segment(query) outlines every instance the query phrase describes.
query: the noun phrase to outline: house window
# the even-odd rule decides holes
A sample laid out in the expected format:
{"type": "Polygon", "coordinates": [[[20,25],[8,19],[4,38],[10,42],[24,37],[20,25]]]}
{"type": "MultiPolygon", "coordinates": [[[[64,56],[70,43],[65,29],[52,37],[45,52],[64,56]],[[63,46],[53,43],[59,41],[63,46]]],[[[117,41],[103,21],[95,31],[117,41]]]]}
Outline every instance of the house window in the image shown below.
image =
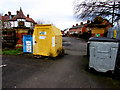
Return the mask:
{"type": "Polygon", "coordinates": [[[25,19],[17,19],[17,21],[25,21],[25,19]]]}
{"type": "Polygon", "coordinates": [[[23,21],[19,21],[18,24],[18,26],[24,26],[24,22],[23,21]]]}

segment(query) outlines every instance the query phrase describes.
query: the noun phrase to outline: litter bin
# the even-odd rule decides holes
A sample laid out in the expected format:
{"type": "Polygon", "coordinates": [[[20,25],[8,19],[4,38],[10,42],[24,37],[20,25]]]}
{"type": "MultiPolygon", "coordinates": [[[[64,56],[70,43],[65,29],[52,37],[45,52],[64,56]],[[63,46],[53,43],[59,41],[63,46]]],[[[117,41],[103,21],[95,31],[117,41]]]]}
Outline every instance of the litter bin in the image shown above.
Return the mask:
{"type": "Polygon", "coordinates": [[[112,71],[113,73],[117,67],[117,69],[119,68],[120,70],[120,40],[107,38],[103,37],[98,37],[100,38],[95,37],[91,37],[88,42],[89,48],[88,47],[89,53],[88,52],[89,60],[89,69],[93,68],[97,71],[102,72],[112,71]]]}
{"type": "Polygon", "coordinates": [[[50,24],[38,24],[37,26],[36,24],[33,34],[33,55],[47,56],[54,57],[58,56],[58,55],[63,53],[64,51],[62,45],[62,35],[61,30],[50,24]]]}
{"type": "Polygon", "coordinates": [[[31,49],[33,48],[32,35],[23,35],[23,52],[30,53],[32,53],[33,50],[31,49]]]}

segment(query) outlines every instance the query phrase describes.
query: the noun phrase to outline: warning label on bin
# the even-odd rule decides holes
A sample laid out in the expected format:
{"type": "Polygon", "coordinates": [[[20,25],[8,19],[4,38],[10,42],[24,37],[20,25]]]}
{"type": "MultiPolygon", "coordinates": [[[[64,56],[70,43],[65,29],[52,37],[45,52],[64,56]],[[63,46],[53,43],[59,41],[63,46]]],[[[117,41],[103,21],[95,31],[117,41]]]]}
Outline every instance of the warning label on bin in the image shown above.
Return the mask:
{"type": "Polygon", "coordinates": [[[28,52],[32,52],[32,47],[31,49],[32,45],[31,47],[31,41],[26,41],[26,51],[28,52]]]}

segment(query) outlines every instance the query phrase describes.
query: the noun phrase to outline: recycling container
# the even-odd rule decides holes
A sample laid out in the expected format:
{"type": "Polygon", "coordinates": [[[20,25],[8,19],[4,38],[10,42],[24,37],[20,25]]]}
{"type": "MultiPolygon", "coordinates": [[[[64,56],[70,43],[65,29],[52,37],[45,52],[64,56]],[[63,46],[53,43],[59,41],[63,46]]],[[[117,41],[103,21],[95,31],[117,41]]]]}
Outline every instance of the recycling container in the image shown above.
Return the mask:
{"type": "Polygon", "coordinates": [[[23,35],[23,52],[30,53],[34,52],[33,51],[32,48],[33,48],[32,35],[23,35]]]}
{"type": "Polygon", "coordinates": [[[58,56],[58,55],[63,53],[62,40],[62,35],[61,30],[54,26],[50,24],[37,24],[34,29],[33,36],[33,55],[47,56],[54,57],[58,56]]]}
{"type": "Polygon", "coordinates": [[[107,38],[103,37],[97,37],[99,38],[95,37],[91,37],[88,42],[89,49],[88,47],[89,52],[88,57],[89,55],[89,69],[93,68],[97,71],[102,72],[112,71],[113,73],[115,70],[115,68],[119,68],[120,70],[119,66],[120,68],[120,40],[107,38]]]}
{"type": "Polygon", "coordinates": [[[116,25],[115,27],[112,27],[108,29],[108,32],[107,37],[109,38],[113,38],[120,39],[120,25],[116,25]]]}

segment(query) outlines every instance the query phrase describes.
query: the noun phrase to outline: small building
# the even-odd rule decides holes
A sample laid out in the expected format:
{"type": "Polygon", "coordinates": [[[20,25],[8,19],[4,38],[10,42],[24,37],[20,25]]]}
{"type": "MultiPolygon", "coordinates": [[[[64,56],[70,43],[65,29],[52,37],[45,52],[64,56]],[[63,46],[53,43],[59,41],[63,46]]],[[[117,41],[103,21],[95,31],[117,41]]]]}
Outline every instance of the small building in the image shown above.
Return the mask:
{"type": "Polygon", "coordinates": [[[67,29],[61,30],[63,36],[68,36],[69,30],[69,28],[65,28],[67,29]]]}
{"type": "Polygon", "coordinates": [[[103,17],[97,16],[94,20],[94,22],[89,25],[91,26],[88,26],[92,28],[91,31],[91,37],[107,37],[108,29],[113,26],[112,23],[111,23],[106,19],[101,18],[103,17]],[[98,19],[99,18],[101,19],[98,19]]]}

